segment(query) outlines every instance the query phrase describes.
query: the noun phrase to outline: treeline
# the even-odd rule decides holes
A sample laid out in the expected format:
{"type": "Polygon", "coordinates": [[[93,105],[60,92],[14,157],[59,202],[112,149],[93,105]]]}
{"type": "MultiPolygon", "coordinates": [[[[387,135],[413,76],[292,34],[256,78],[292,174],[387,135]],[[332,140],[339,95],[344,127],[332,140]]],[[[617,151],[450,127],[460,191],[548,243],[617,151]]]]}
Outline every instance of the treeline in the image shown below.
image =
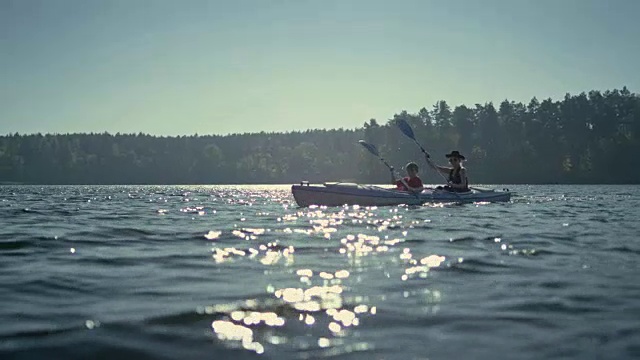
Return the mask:
{"type": "MultiPolygon", "coordinates": [[[[436,162],[445,163],[444,153],[456,148],[466,155],[471,181],[475,183],[640,183],[640,96],[625,89],[567,95],[560,101],[532,99],[527,105],[506,100],[496,106],[490,103],[451,107],[444,101],[437,102],[431,109],[423,108],[416,113],[403,111],[382,124],[372,118],[359,129],[311,130],[302,132],[237,134],[222,136],[198,136],[160,137],[141,134],[101,134],[9,135],[0,137],[0,182],[36,184],[182,184],[295,183],[301,180],[320,181],[354,181],[368,183],[387,182],[389,175],[381,163],[357,144],[357,140],[363,139],[378,146],[380,153],[398,168],[411,160],[425,164],[416,146],[395,127],[394,121],[401,118],[412,124],[417,137],[431,152],[436,162]]],[[[439,182],[440,178],[423,165],[422,176],[429,182],[439,182]]]]}

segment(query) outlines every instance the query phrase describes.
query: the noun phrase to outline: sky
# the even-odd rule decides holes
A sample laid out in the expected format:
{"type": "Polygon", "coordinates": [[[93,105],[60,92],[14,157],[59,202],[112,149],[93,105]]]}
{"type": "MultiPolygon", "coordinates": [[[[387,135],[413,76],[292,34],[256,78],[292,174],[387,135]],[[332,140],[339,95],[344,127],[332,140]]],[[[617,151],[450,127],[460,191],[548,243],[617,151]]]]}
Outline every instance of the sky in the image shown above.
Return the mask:
{"type": "Polygon", "coordinates": [[[412,113],[445,99],[451,106],[509,100],[527,102],[532,98],[560,98],[567,93],[628,87],[631,92],[640,92],[640,20],[640,1],[632,0],[312,0],[182,0],[0,0],[0,134],[14,133],[139,132],[162,135],[217,134],[302,130],[312,128],[356,128],[372,117],[382,123],[404,109],[412,113]]]}

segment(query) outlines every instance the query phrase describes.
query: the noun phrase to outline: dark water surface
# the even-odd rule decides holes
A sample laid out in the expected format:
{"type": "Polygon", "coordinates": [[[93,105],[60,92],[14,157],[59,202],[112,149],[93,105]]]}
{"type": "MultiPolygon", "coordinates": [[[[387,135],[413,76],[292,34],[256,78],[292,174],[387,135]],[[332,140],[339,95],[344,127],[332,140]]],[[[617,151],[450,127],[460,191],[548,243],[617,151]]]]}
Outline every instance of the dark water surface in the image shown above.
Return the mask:
{"type": "Polygon", "coordinates": [[[287,186],[1,186],[0,195],[0,359],[147,359],[331,358],[350,359],[619,359],[640,358],[640,186],[511,186],[518,194],[511,203],[377,208],[296,208],[287,186]]]}

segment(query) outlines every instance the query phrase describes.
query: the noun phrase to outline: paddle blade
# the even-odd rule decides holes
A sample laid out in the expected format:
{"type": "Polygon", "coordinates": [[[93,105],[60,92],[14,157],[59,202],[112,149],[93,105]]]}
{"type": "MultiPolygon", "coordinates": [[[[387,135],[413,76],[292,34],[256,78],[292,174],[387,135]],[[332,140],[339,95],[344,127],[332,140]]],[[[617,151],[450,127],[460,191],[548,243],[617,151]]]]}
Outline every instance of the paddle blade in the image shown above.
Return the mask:
{"type": "Polygon", "coordinates": [[[415,136],[413,131],[410,125],[403,119],[398,119],[397,121],[396,119],[396,124],[401,131],[408,137],[415,140],[415,136]]]}
{"type": "Polygon", "coordinates": [[[367,149],[368,151],[377,156],[379,156],[379,153],[377,149],[374,145],[368,143],[363,140],[359,140],[358,143],[367,149]]]}

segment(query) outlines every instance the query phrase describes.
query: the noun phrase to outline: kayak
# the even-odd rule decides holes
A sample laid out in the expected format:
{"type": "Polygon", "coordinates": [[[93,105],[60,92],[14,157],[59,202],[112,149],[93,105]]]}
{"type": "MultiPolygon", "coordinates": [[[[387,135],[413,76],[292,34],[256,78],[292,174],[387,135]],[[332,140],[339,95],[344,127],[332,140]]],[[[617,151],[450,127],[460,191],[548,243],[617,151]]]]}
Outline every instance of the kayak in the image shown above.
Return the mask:
{"type": "Polygon", "coordinates": [[[302,207],[314,205],[325,206],[359,205],[364,206],[393,206],[405,204],[410,205],[420,205],[426,203],[443,203],[506,202],[510,201],[512,193],[507,190],[499,191],[492,189],[473,189],[467,192],[451,192],[446,190],[430,188],[424,190],[420,193],[414,194],[404,191],[372,185],[363,185],[352,183],[326,183],[322,185],[311,185],[303,181],[300,185],[292,185],[292,193],[297,204],[302,207]]]}

